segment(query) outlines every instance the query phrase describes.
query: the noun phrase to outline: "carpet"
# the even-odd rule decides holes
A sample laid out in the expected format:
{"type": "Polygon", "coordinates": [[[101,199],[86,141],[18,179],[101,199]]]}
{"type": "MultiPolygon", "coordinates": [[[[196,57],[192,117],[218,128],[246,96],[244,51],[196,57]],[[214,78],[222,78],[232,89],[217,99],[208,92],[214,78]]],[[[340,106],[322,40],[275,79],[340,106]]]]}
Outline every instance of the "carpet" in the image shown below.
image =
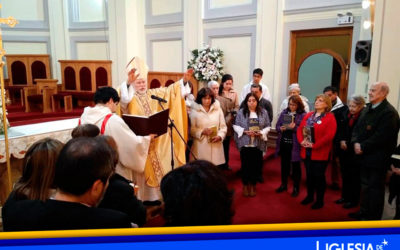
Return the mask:
{"type": "MultiPolygon", "coordinates": [[[[299,203],[306,197],[306,185],[304,165],[302,163],[302,178],[299,197],[291,198],[292,184],[291,179],[289,182],[288,191],[278,194],[274,190],[280,186],[280,157],[275,158],[275,148],[269,148],[264,160],[263,171],[264,183],[257,184],[257,193],[256,197],[244,197],[242,194],[242,185],[240,177],[236,174],[240,167],[240,154],[232,140],[230,150],[230,160],[229,164],[233,171],[223,171],[227,178],[229,187],[234,191],[234,198],[233,205],[235,212],[232,222],[234,224],[258,224],[281,223],[321,222],[327,222],[348,221],[353,220],[348,217],[348,213],[357,211],[360,208],[345,209],[340,205],[335,204],[334,201],[340,198],[340,191],[331,190],[327,187],[324,200],[325,206],[318,210],[312,210],[310,205],[304,206],[299,203]]],[[[163,226],[164,221],[161,217],[157,217],[147,222],[145,226],[150,227],[163,226]]],[[[327,178],[327,184],[330,185],[330,167],[329,165],[326,172],[327,178]]]]}

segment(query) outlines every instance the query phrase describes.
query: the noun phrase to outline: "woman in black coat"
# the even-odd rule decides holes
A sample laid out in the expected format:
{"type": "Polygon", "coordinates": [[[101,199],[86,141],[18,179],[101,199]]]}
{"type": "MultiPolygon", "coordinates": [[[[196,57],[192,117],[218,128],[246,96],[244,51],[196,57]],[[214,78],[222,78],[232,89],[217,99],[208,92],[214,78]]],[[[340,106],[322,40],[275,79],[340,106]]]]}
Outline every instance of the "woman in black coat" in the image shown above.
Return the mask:
{"type": "Polygon", "coordinates": [[[339,154],[340,163],[343,186],[342,189],[342,197],[335,202],[338,204],[343,204],[343,208],[351,208],[357,206],[359,202],[361,186],[360,181],[360,170],[354,159],[354,146],[350,143],[353,129],[358,121],[359,116],[361,112],[365,105],[364,97],[360,96],[352,96],[349,102],[349,110],[345,118],[342,123],[338,127],[338,135],[340,142],[340,148],[341,150],[339,154]]]}

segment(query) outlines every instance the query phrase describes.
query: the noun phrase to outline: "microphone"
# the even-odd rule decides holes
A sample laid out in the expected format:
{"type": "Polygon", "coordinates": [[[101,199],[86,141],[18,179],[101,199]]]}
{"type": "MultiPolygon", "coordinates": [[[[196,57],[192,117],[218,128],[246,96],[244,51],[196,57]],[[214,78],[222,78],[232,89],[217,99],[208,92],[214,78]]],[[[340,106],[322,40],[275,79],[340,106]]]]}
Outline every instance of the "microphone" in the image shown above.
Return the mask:
{"type": "Polygon", "coordinates": [[[157,100],[157,101],[166,103],[168,102],[164,99],[160,97],[153,95],[151,95],[151,99],[157,100]]]}

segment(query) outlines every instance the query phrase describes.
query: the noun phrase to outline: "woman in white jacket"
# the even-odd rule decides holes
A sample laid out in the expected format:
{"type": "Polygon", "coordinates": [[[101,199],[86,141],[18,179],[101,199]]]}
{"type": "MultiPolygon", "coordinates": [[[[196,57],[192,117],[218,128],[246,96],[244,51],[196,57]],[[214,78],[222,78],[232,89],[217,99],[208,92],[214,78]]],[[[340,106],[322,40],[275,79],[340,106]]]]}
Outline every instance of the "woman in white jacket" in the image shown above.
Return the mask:
{"type": "MultiPolygon", "coordinates": [[[[215,99],[215,97],[211,89],[207,88],[202,88],[199,92],[191,110],[190,118],[191,124],[190,134],[193,139],[192,151],[197,159],[209,161],[218,166],[225,163],[225,160],[222,142],[226,135],[227,129],[223,112],[219,104],[215,99]]],[[[190,160],[193,160],[192,155],[190,160]]]]}

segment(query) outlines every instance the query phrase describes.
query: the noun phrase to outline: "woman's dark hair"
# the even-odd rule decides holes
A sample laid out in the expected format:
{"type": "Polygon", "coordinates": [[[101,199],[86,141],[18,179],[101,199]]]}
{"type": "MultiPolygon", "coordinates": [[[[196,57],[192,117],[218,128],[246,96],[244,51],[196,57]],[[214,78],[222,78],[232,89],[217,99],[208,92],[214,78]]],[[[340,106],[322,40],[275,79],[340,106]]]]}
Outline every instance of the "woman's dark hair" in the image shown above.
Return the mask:
{"type": "Polygon", "coordinates": [[[221,95],[222,95],[223,90],[224,86],[224,83],[229,80],[232,80],[233,82],[233,78],[232,75],[228,74],[224,74],[222,77],[220,87],[219,85],[219,89],[218,94],[221,95]]]}
{"type": "Polygon", "coordinates": [[[208,88],[203,88],[198,91],[197,96],[195,102],[198,104],[202,105],[202,98],[207,97],[205,96],[210,96],[212,100],[211,99],[211,103],[212,105],[215,101],[215,97],[213,92],[210,88],[206,87],[208,88]]]}
{"type": "Polygon", "coordinates": [[[22,176],[16,184],[14,190],[16,198],[19,199],[40,200],[44,201],[49,198],[51,189],[54,188],[54,179],[57,159],[64,144],[57,140],[49,138],[45,138],[36,142],[30,146],[25,155],[23,166],[22,176]]]}
{"type": "Polygon", "coordinates": [[[83,137],[95,137],[99,135],[100,134],[100,130],[96,125],[92,124],[81,124],[83,125],[79,125],[72,130],[71,134],[72,138],[83,137]]]}
{"type": "Polygon", "coordinates": [[[232,200],[233,192],[228,189],[227,181],[223,173],[214,165],[208,161],[198,160],[189,163],[168,173],[161,181],[161,190],[165,205],[164,216],[167,226],[185,226],[208,225],[224,225],[231,224],[231,219],[233,215],[232,204],[232,200]]]}
{"type": "Polygon", "coordinates": [[[289,97],[288,101],[288,105],[287,109],[290,110],[289,105],[291,100],[294,104],[298,105],[297,106],[296,113],[299,113],[300,114],[305,112],[305,110],[303,102],[300,96],[298,95],[293,95],[289,97]]]}
{"type": "Polygon", "coordinates": [[[247,94],[243,102],[244,102],[243,113],[245,117],[248,117],[250,115],[250,111],[248,107],[247,103],[250,97],[254,97],[257,102],[256,111],[257,115],[260,115],[261,111],[261,109],[259,105],[259,101],[255,94],[251,93],[250,93],[248,94],[247,94]]]}

